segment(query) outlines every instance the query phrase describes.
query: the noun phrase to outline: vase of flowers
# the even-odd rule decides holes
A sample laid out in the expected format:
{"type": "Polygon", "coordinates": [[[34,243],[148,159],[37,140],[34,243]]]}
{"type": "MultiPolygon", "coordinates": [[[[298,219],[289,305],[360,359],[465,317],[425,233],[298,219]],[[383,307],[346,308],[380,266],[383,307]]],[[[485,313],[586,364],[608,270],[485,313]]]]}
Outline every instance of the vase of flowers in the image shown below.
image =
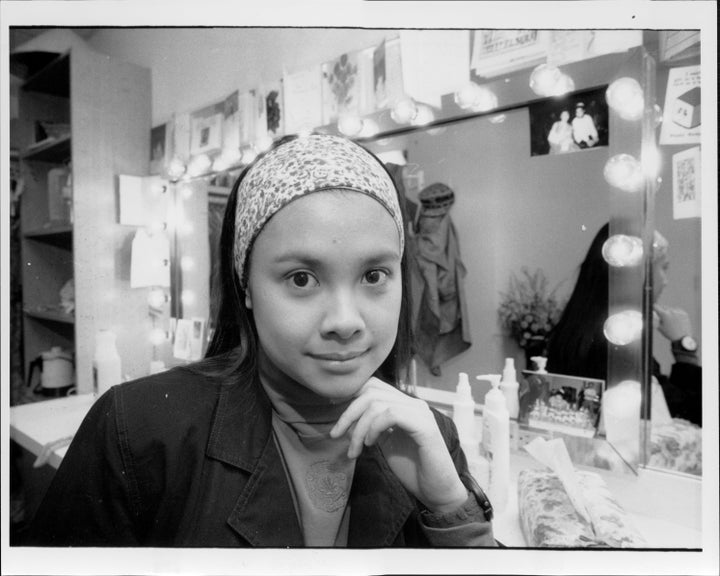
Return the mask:
{"type": "Polygon", "coordinates": [[[526,366],[530,367],[530,357],[535,356],[541,356],[546,354],[548,336],[558,321],[562,308],[555,295],[556,289],[549,291],[547,279],[540,268],[531,273],[527,267],[522,267],[520,277],[513,273],[510,278],[508,291],[501,293],[499,312],[500,323],[503,327],[525,352],[526,360],[526,366]]]}

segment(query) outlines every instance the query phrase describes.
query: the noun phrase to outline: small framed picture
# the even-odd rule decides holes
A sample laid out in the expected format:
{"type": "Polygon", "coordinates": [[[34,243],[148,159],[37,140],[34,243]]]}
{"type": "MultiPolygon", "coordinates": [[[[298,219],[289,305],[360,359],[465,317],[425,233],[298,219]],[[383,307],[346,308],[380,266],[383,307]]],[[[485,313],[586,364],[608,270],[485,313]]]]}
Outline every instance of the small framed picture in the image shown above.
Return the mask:
{"type": "Polygon", "coordinates": [[[224,116],[225,102],[210,106],[196,112],[191,115],[191,130],[190,153],[192,156],[219,150],[222,146],[222,135],[224,116]]]}
{"type": "Polygon", "coordinates": [[[605,97],[606,87],[596,89],[572,93],[559,98],[549,98],[529,106],[531,147],[531,156],[563,154],[583,151],[609,145],[608,109],[605,97]]]}

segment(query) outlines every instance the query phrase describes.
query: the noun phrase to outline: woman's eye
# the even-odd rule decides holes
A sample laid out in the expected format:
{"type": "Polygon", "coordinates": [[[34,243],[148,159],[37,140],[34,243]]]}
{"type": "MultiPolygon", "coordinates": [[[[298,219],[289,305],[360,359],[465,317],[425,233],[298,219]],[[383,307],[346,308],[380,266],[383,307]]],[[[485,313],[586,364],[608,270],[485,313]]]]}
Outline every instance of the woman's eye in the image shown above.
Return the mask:
{"type": "Polygon", "coordinates": [[[387,272],[378,269],[374,269],[369,271],[365,273],[364,277],[365,283],[372,285],[378,285],[383,284],[386,280],[388,276],[387,272]]]}
{"type": "Polygon", "coordinates": [[[313,276],[307,272],[295,272],[290,276],[290,280],[293,286],[299,288],[306,288],[311,287],[317,285],[317,282],[313,276]]]}

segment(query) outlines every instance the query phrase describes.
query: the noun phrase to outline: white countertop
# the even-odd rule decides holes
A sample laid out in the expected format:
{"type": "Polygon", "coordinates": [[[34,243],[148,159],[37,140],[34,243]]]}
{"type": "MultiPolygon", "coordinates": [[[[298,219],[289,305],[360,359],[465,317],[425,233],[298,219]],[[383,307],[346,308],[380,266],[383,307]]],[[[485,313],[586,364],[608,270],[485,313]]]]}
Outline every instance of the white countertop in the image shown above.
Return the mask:
{"type": "MultiPolygon", "coordinates": [[[[636,527],[643,535],[651,548],[702,548],[701,522],[702,484],[698,478],[641,468],[639,475],[614,473],[606,470],[590,469],[601,475],[618,502],[630,515],[636,527]]],[[[92,393],[12,407],[10,411],[10,437],[33,454],[39,455],[46,444],[74,435],[96,398],[92,393]]],[[[511,454],[511,480],[507,503],[503,510],[497,510],[493,524],[496,538],[508,547],[526,547],[520,524],[515,479],[521,469],[540,466],[530,455],[511,454]]],[[[58,468],[67,450],[67,444],[49,453],[48,465],[58,468]]]]}
{"type": "MultiPolygon", "coordinates": [[[[24,448],[36,456],[40,454],[45,445],[74,435],[95,400],[94,394],[83,394],[42,401],[16,406],[10,408],[10,437],[24,448]]],[[[51,451],[47,463],[57,469],[67,450],[67,444],[51,451]]]]}

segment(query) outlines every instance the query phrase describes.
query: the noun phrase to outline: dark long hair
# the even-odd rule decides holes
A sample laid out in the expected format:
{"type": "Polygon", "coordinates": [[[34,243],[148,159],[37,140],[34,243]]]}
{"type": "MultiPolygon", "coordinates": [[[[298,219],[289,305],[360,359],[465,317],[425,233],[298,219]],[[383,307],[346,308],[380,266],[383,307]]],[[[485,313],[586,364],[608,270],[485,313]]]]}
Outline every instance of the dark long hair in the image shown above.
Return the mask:
{"type": "Polygon", "coordinates": [[[547,368],[549,372],[571,375],[605,379],[607,374],[607,342],[603,332],[603,325],[608,315],[609,303],[609,267],[602,255],[602,247],[609,235],[609,224],[605,223],[600,229],[594,238],[581,265],[576,285],[558,323],[551,334],[549,343],[547,368]]]}
{"type": "MultiPolygon", "coordinates": [[[[252,312],[245,306],[245,293],[235,269],[234,256],[235,220],[238,190],[252,165],[241,172],[230,193],[224,215],[220,238],[218,275],[212,298],[218,303],[214,319],[214,332],[204,357],[209,358],[230,353],[235,359],[227,371],[245,379],[255,376],[258,345],[257,333],[252,312]]],[[[408,252],[406,248],[401,261],[402,299],[396,340],[390,354],[378,369],[377,376],[394,385],[407,376],[408,364],[413,352],[410,313],[411,309],[409,283],[408,252]]],[[[269,152],[292,140],[298,136],[286,136],[276,142],[269,152]]],[[[385,167],[375,155],[368,151],[386,171],[385,167]]],[[[404,245],[408,246],[407,231],[404,245]]],[[[399,201],[402,211],[405,202],[399,201]]]]}

